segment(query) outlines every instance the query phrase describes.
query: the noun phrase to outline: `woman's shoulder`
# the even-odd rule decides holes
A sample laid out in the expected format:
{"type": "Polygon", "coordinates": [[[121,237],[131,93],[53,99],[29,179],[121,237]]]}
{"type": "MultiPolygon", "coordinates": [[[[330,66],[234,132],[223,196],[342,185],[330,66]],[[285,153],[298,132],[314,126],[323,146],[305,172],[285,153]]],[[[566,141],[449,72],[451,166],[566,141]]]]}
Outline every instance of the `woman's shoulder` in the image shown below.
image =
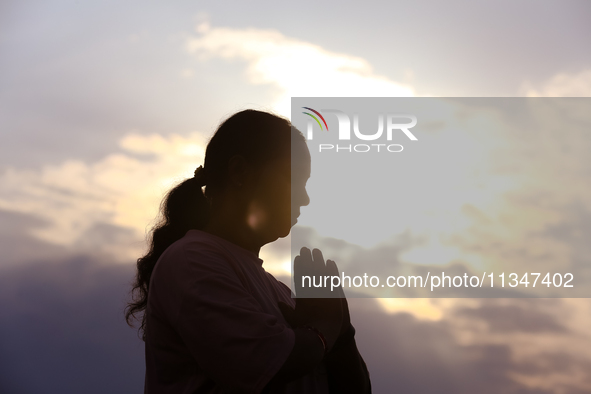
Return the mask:
{"type": "Polygon", "coordinates": [[[223,245],[218,238],[199,230],[190,230],[181,238],[168,247],[158,260],[152,274],[150,286],[158,293],[173,295],[176,300],[183,298],[192,287],[201,282],[210,282],[215,281],[227,283],[233,283],[239,279],[234,266],[234,258],[223,245]],[[165,292],[158,292],[161,288],[165,292]]]}
{"type": "Polygon", "coordinates": [[[245,276],[257,276],[264,272],[262,265],[263,261],[253,253],[242,248],[227,240],[200,230],[189,230],[183,237],[171,245],[162,255],[157,265],[164,270],[175,271],[175,276],[181,275],[187,275],[198,279],[202,274],[213,273],[235,277],[236,276],[243,280],[245,276]]]}
{"type": "Polygon", "coordinates": [[[201,230],[191,229],[181,239],[176,242],[178,248],[185,250],[189,249],[192,251],[199,253],[205,253],[224,254],[228,251],[224,244],[228,242],[221,238],[201,230]]]}
{"type": "Polygon", "coordinates": [[[213,238],[203,231],[195,230],[190,230],[181,238],[169,246],[162,254],[156,264],[153,276],[169,281],[176,277],[177,280],[193,278],[202,271],[218,270],[229,264],[228,261],[231,257],[223,246],[217,239],[213,238]]]}
{"type": "Polygon", "coordinates": [[[160,265],[174,266],[179,268],[184,267],[194,269],[201,267],[205,268],[224,263],[232,259],[232,255],[223,241],[219,238],[200,230],[189,230],[184,236],[168,247],[162,255],[159,261],[164,261],[160,265]]]}

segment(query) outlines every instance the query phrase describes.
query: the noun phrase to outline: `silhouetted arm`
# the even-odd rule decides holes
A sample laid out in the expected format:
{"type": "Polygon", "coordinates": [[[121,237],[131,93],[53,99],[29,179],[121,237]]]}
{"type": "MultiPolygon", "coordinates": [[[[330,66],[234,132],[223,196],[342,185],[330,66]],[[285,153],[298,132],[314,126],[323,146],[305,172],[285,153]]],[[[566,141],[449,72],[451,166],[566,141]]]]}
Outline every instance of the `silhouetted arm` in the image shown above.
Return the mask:
{"type": "MultiPolygon", "coordinates": [[[[355,333],[355,328],[351,325],[339,339],[332,349],[324,358],[328,376],[329,389],[331,394],[347,393],[364,394],[371,394],[371,385],[368,371],[365,363],[358,351],[354,337],[355,333]]],[[[295,343],[292,351],[281,368],[261,393],[266,393],[272,388],[276,388],[311,373],[322,360],[324,351],[321,342],[315,333],[307,329],[295,328],[295,343]]]]}
{"type": "Polygon", "coordinates": [[[294,328],[295,338],[294,347],[281,368],[273,378],[269,382],[262,393],[268,392],[272,388],[279,387],[304,376],[312,372],[320,363],[324,356],[324,348],[320,339],[316,333],[308,329],[302,328],[294,328]]]}
{"type": "Polygon", "coordinates": [[[366,365],[357,348],[354,336],[356,331],[350,323],[348,327],[339,338],[332,350],[326,355],[325,360],[328,376],[328,381],[331,394],[342,393],[346,393],[367,394],[371,393],[371,384],[368,370],[366,365]]]}

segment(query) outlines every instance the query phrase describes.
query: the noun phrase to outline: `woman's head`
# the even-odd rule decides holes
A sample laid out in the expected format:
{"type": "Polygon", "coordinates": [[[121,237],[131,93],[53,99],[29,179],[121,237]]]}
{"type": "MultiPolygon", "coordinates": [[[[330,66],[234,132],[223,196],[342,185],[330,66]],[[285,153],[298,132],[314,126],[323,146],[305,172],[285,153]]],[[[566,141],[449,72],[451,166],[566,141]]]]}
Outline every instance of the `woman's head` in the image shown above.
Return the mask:
{"type": "Polygon", "coordinates": [[[205,182],[205,194],[210,204],[211,220],[216,220],[220,215],[220,209],[225,212],[224,217],[227,221],[230,211],[235,217],[235,225],[240,226],[242,220],[254,234],[260,236],[260,243],[263,244],[287,235],[292,225],[292,212],[298,216],[300,207],[309,203],[305,188],[305,183],[310,174],[310,157],[303,135],[286,119],[264,112],[253,110],[246,110],[233,115],[221,124],[207,146],[204,163],[205,182]]]}
{"type": "Polygon", "coordinates": [[[290,122],[283,118],[265,112],[253,110],[245,110],[232,115],[221,124],[207,145],[205,155],[204,166],[207,171],[208,177],[207,188],[214,193],[219,191],[227,185],[232,168],[230,167],[231,159],[238,156],[242,158],[246,164],[256,169],[280,158],[289,157],[290,138],[292,130],[290,122]]]}
{"type": "Polygon", "coordinates": [[[126,316],[129,323],[135,313],[143,311],[147,304],[147,296],[150,277],[157,260],[167,247],[184,236],[188,230],[218,228],[225,226],[227,230],[248,232],[252,242],[261,246],[276,239],[287,235],[299,216],[301,206],[307,205],[309,201],[305,186],[310,173],[310,156],[303,135],[287,120],[269,113],[253,110],[245,110],[232,115],[221,124],[208,144],[202,169],[196,171],[195,177],[184,181],[170,191],[162,202],[160,223],[153,228],[149,252],[137,262],[138,271],[132,292],[134,301],[128,305],[126,316]]]}

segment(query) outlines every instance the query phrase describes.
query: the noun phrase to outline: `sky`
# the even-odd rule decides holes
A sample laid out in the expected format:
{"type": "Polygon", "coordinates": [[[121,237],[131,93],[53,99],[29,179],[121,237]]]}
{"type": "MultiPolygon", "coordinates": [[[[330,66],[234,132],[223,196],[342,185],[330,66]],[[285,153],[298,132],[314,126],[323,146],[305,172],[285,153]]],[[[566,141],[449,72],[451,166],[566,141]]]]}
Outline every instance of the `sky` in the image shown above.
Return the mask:
{"type": "MultiPolygon", "coordinates": [[[[136,258],[145,250],[145,235],[154,221],[162,194],[202,163],[205,144],[221,120],[242,108],[268,109],[290,117],[290,97],[422,97],[520,97],[524,96],[591,97],[591,5],[586,1],[417,2],[227,2],[51,1],[5,1],[0,4],[0,157],[0,309],[1,357],[0,392],[37,393],[41,387],[58,392],[141,392],[143,388],[143,347],[134,330],[126,326],[121,316],[136,258]]],[[[438,392],[579,393],[590,391],[591,341],[588,299],[353,299],[350,303],[360,351],[369,366],[375,393],[396,391],[438,392]]],[[[529,150],[510,150],[511,162],[490,156],[486,166],[528,164],[518,189],[533,199],[514,200],[495,212],[476,205],[461,212],[474,219],[483,210],[499,220],[482,228],[491,236],[460,239],[471,248],[506,246],[497,256],[516,251],[506,239],[532,232],[537,235],[529,249],[550,259],[575,258],[581,264],[588,263],[591,205],[587,183],[590,170],[585,154],[590,138],[583,133],[568,141],[568,154],[546,134],[550,155],[542,159],[529,150]],[[534,200],[535,192],[552,198],[534,200]]],[[[266,269],[289,283],[286,261],[289,257],[288,240],[281,240],[263,249],[266,269]]],[[[420,247],[401,257],[420,260],[420,247]]],[[[471,166],[476,158],[462,157],[471,166]]]]}

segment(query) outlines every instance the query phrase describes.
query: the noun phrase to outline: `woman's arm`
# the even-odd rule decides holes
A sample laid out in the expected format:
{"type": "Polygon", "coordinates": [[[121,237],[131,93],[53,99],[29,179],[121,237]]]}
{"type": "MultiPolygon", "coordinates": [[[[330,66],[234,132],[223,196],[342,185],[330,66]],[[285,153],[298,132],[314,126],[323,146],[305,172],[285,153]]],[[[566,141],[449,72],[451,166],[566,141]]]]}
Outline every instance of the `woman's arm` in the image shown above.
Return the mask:
{"type": "Polygon", "coordinates": [[[285,384],[302,377],[312,372],[320,363],[324,356],[324,346],[318,335],[309,329],[301,328],[294,329],[295,337],[294,347],[281,368],[266,386],[262,393],[268,392],[271,388],[279,387],[285,384]]]}
{"type": "MultiPolygon", "coordinates": [[[[347,393],[364,394],[371,393],[371,384],[367,367],[357,348],[354,337],[356,329],[351,325],[347,299],[340,285],[336,290],[338,298],[334,298],[334,294],[324,293],[326,289],[314,289],[320,294],[316,296],[331,296],[327,298],[297,298],[295,310],[286,305],[279,305],[285,320],[293,327],[299,327],[303,325],[312,323],[318,316],[330,314],[332,310],[341,312],[341,323],[324,357],[327,370],[330,393],[347,393]],[[318,307],[327,304],[323,309],[318,307]]],[[[334,261],[328,260],[325,267],[321,252],[315,249],[311,255],[310,250],[302,247],[301,254],[294,260],[294,272],[298,278],[305,274],[316,275],[328,267],[338,276],[338,270],[334,261]]],[[[281,376],[290,375],[291,362],[286,362],[276,380],[281,380],[281,376]]],[[[287,360],[292,361],[301,359],[294,353],[296,345],[287,360]]],[[[297,288],[300,281],[295,280],[297,294],[310,294],[303,291],[307,289],[297,288]]],[[[323,340],[318,339],[322,344],[323,340]]]]}
{"type": "Polygon", "coordinates": [[[357,348],[354,337],[355,333],[355,328],[349,323],[341,336],[340,336],[332,350],[326,355],[325,359],[328,376],[328,381],[331,394],[336,393],[346,393],[367,394],[371,393],[371,384],[368,370],[366,365],[357,348]]]}
{"type": "Polygon", "coordinates": [[[345,311],[346,320],[343,325],[339,336],[331,350],[325,355],[322,341],[317,334],[306,328],[294,328],[295,338],[294,347],[282,367],[268,384],[263,392],[264,393],[273,388],[278,387],[309,373],[324,359],[327,370],[330,393],[344,393],[367,394],[371,393],[371,385],[368,371],[366,365],[357,348],[354,336],[356,331],[350,322],[346,299],[342,298],[341,302],[345,311]]]}

